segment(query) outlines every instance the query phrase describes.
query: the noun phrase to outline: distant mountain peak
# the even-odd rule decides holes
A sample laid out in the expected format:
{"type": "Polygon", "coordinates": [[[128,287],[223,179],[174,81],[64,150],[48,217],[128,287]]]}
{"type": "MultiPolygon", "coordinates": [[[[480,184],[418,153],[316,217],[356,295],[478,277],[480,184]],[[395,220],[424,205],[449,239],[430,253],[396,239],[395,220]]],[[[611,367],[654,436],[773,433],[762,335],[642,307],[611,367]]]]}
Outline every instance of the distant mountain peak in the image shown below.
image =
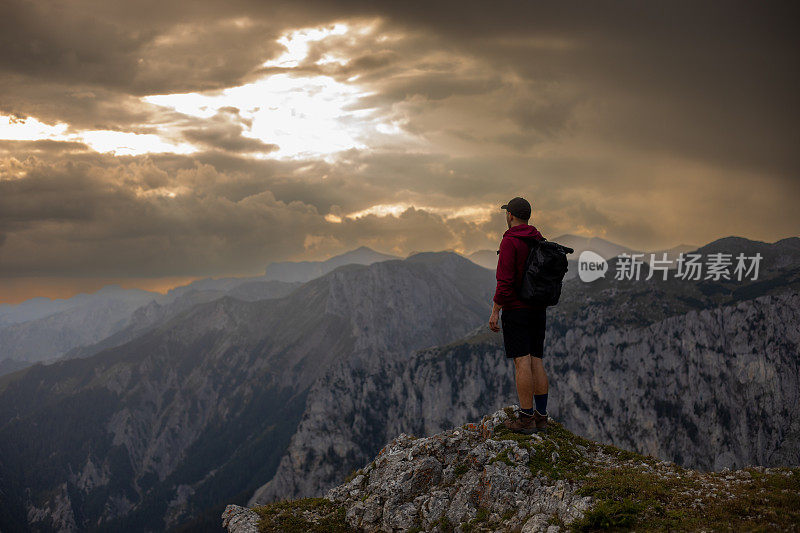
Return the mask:
{"type": "Polygon", "coordinates": [[[362,245],[357,248],[348,252],[346,252],[340,255],[346,255],[349,253],[364,251],[376,253],[379,253],[369,247],[365,245],[362,245]]]}
{"type": "Polygon", "coordinates": [[[731,235],[714,240],[698,248],[697,250],[712,251],[718,250],[722,251],[726,249],[733,251],[738,251],[744,249],[758,250],[767,249],[777,250],[787,245],[791,249],[793,244],[800,241],[797,237],[782,239],[772,243],[739,236],[731,235]]]}
{"type": "Polygon", "coordinates": [[[453,257],[463,258],[464,257],[454,251],[447,250],[443,251],[429,251],[415,252],[409,255],[405,260],[412,260],[410,261],[418,260],[437,259],[441,259],[453,257]]]}
{"type": "Polygon", "coordinates": [[[329,258],[323,261],[291,261],[270,263],[266,269],[264,277],[269,280],[277,280],[287,282],[305,282],[323,275],[343,265],[350,264],[369,265],[376,262],[399,259],[395,256],[378,252],[366,246],[362,245],[357,248],[329,258]]]}

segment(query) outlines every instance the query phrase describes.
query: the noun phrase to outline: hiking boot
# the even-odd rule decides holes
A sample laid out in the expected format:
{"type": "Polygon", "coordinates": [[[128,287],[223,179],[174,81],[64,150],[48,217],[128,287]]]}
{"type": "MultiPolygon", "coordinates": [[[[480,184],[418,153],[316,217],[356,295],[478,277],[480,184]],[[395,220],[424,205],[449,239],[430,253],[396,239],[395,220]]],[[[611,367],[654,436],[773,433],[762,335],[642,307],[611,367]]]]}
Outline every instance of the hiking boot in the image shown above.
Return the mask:
{"type": "Polygon", "coordinates": [[[529,435],[537,431],[534,417],[521,414],[516,418],[504,421],[504,426],[514,432],[529,435]]]}
{"type": "Polygon", "coordinates": [[[534,416],[532,417],[535,423],[536,431],[546,430],[548,427],[548,416],[545,414],[541,414],[536,410],[534,410],[534,416]]]}

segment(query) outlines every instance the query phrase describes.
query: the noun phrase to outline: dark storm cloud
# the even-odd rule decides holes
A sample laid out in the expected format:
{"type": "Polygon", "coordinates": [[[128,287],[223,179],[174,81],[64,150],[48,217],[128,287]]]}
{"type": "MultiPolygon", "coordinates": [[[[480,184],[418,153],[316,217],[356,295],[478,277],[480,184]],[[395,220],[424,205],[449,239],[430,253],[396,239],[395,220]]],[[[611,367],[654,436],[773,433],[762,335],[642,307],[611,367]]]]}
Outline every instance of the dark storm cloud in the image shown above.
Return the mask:
{"type": "Polygon", "coordinates": [[[798,186],[797,7],[794,3],[668,2],[437,2],[424,5],[392,1],[232,2],[77,1],[59,4],[11,0],[0,3],[0,113],[67,123],[73,133],[86,129],[170,135],[174,141],[188,140],[203,151],[188,156],[169,153],[118,157],[93,152],[80,142],[0,141],[0,234],[2,275],[210,275],[261,270],[269,260],[317,258],[363,244],[400,254],[414,250],[494,248],[505,223],[499,210],[482,219],[443,217],[462,207],[496,205],[518,194],[532,199],[535,223],[550,237],[581,231],[642,248],[666,247],[685,241],[701,243],[730,233],[771,240],[796,231],[798,186]],[[255,160],[244,155],[272,151],[276,146],[244,135],[249,124],[236,108],[224,108],[208,119],[189,116],[140,101],[143,95],[219,90],[277,73],[301,76],[320,74],[361,87],[367,94],[345,111],[363,110],[426,143],[423,148],[371,133],[359,140],[370,148],[297,161],[255,160]],[[276,39],[290,30],[338,21],[376,24],[372,34],[331,36],[311,44],[307,59],[294,68],[262,67],[284,51],[276,39]],[[344,216],[381,204],[418,206],[395,216],[344,216]],[[327,213],[343,217],[339,224],[324,220],[327,213]]]}
{"type": "Polygon", "coordinates": [[[240,80],[253,66],[277,53],[281,47],[275,40],[285,26],[301,19],[282,8],[235,2],[189,1],[159,2],[149,0],[133,4],[122,1],[85,1],[62,3],[10,0],[3,2],[0,14],[0,66],[6,73],[45,78],[52,82],[120,89],[129,94],[147,94],[226,87],[240,80]]]}
{"type": "Polygon", "coordinates": [[[292,224],[298,220],[306,227],[313,228],[314,208],[297,202],[284,204],[275,200],[269,191],[251,195],[237,202],[209,192],[229,178],[204,165],[170,175],[143,157],[125,164],[110,165],[104,161],[74,163],[65,161],[49,164],[30,157],[25,178],[0,181],[0,228],[11,233],[4,248],[3,276],[21,276],[45,270],[70,275],[99,275],[102,271],[122,276],[161,275],[170,270],[189,274],[231,268],[230,261],[222,259],[230,254],[236,255],[238,264],[253,267],[253,256],[288,253],[293,249],[297,235],[291,231],[292,224]],[[173,190],[178,192],[174,198],[167,195],[173,190]]]}
{"type": "Polygon", "coordinates": [[[30,115],[48,123],[61,121],[82,127],[115,129],[146,122],[152,112],[133,96],[217,89],[239,84],[258,65],[281,51],[281,46],[275,41],[285,26],[304,20],[283,8],[237,2],[159,2],[89,1],[62,3],[10,0],[0,3],[0,112],[24,117],[30,115]]]}
{"type": "Polygon", "coordinates": [[[225,272],[260,272],[269,261],[306,254],[318,255],[366,244],[405,255],[413,250],[449,248],[463,240],[482,242],[478,225],[463,221],[447,223],[441,216],[411,208],[397,217],[368,216],[353,220],[345,218],[343,224],[325,222],[324,215],[308,202],[278,200],[266,186],[234,201],[222,194],[227,184],[240,181],[203,163],[169,174],[148,158],[132,158],[125,164],[112,164],[99,158],[95,161],[61,161],[50,163],[31,155],[25,162],[3,160],[1,168],[6,179],[0,180],[0,234],[9,235],[4,246],[0,274],[9,277],[53,273],[65,275],[159,276],[172,272],[188,275],[210,275],[225,272]]]}
{"type": "MultiPolygon", "coordinates": [[[[346,163],[307,165],[305,161],[276,163],[215,155],[138,157],[36,155],[23,160],[0,157],[0,233],[8,236],[2,248],[2,276],[44,275],[121,276],[221,275],[225,273],[260,273],[268,262],[293,257],[319,258],[363,245],[402,255],[422,249],[493,249],[505,224],[498,204],[519,193],[531,199],[534,208],[533,221],[550,239],[576,228],[592,228],[602,237],[624,232],[648,240],[666,231],[685,231],[692,210],[703,210],[712,230],[735,225],[723,219],[709,198],[725,185],[731,189],[720,201],[734,201],[742,186],[733,182],[715,184],[708,190],[696,191],[697,199],[682,200],[682,184],[658,194],[673,196],[682,210],[660,211],[644,202],[637,206],[624,197],[630,182],[588,167],[581,179],[573,178],[567,191],[547,185],[575,172],[568,161],[512,160],[498,159],[493,162],[420,156],[401,165],[399,155],[351,152],[346,163]],[[343,215],[386,201],[439,207],[439,214],[412,207],[397,217],[368,215],[354,220],[343,215]],[[478,201],[497,204],[489,220],[445,219],[447,215],[478,201]],[[625,209],[595,201],[595,188],[605,188],[625,209]],[[399,189],[402,167],[416,180],[399,189]],[[452,177],[468,171],[475,176],[472,183],[452,177]],[[328,212],[343,217],[341,224],[324,220],[328,212]],[[441,190],[431,185],[441,180],[441,190]],[[528,166],[527,176],[520,168],[528,166]]],[[[759,224],[770,225],[792,202],[766,196],[773,213],[759,224]]],[[[744,217],[734,226],[743,233],[763,228],[744,217]]]]}
{"type": "MultiPolygon", "coordinates": [[[[797,118],[796,91],[798,72],[794,23],[798,11],[795,3],[744,4],[711,2],[582,3],[562,4],[503,2],[483,3],[437,2],[420,9],[413,4],[392,2],[313,2],[307,5],[199,2],[143,5],[135,11],[123,3],[43,4],[13,1],[3,3],[0,64],[7,75],[24,77],[9,89],[27,87],[25,80],[45,80],[50,84],[112,88],[128,95],[189,91],[229,86],[257,73],[259,64],[281,51],[274,39],[287,27],[356,16],[383,16],[387,28],[398,28],[419,36],[419,46],[428,47],[437,42],[441,50],[486,58],[493,66],[507,68],[527,80],[554,80],[582,86],[586,94],[605,104],[609,114],[601,125],[625,142],[637,142],[646,147],[672,147],[727,161],[731,158],[779,170],[798,163],[793,149],[783,148],[798,136],[785,114],[797,118]],[[232,22],[238,17],[247,22],[243,26],[232,22]]],[[[450,79],[425,73],[418,79],[388,80],[385,97],[397,99],[420,93],[435,98],[466,91],[473,95],[491,88],[490,80],[450,79]]],[[[373,47],[351,61],[341,75],[379,71],[399,62],[397,52],[373,47]]],[[[420,50],[404,48],[404,60],[407,65],[420,50]]],[[[23,101],[5,111],[27,112],[23,101]]],[[[347,54],[359,52],[359,45],[348,44],[347,54]]],[[[310,57],[324,53],[323,44],[310,57]]],[[[328,46],[344,48],[333,40],[328,46]]]]}
{"type": "MultiPolygon", "coordinates": [[[[365,13],[379,12],[395,24],[435,36],[451,50],[485,59],[498,72],[506,68],[532,84],[542,81],[556,83],[594,103],[598,114],[589,133],[639,149],[686,154],[725,167],[747,166],[751,171],[776,173],[790,180],[798,179],[798,113],[798,41],[794,27],[799,7],[792,2],[750,3],[713,2],[517,3],[435,3],[418,10],[413,4],[388,2],[361,7],[365,13]]],[[[546,130],[569,116],[569,104],[557,101],[542,104],[542,115],[517,122],[523,131],[546,130]]],[[[395,99],[409,93],[388,91],[395,99]]]]}
{"type": "Polygon", "coordinates": [[[789,179],[797,179],[798,157],[795,147],[800,139],[794,125],[798,116],[798,43],[794,26],[798,13],[797,3],[657,2],[584,4],[583,9],[551,11],[552,5],[528,3],[531,12],[504,19],[506,12],[487,13],[484,31],[472,16],[455,13],[452,22],[441,21],[436,28],[448,32],[473,54],[490,57],[496,66],[506,66],[528,80],[548,80],[579,86],[584,96],[595,102],[602,114],[592,132],[630,146],[689,155],[724,166],[747,166],[752,170],[778,173],[789,179]],[[563,38],[566,46],[536,47],[536,41],[513,40],[524,35],[563,38]],[[477,33],[486,39],[474,39],[477,33]]]}
{"type": "Polygon", "coordinates": [[[45,77],[52,82],[93,82],[103,80],[117,84],[130,82],[135,63],[134,51],[152,37],[152,33],[138,35],[136,31],[126,31],[122,25],[84,12],[79,16],[74,15],[82,9],[68,3],[40,3],[16,0],[3,2],[0,13],[0,66],[5,72],[34,77],[45,77]]]}
{"type": "Polygon", "coordinates": [[[574,103],[566,101],[537,102],[531,99],[518,101],[514,103],[509,113],[509,118],[524,131],[537,131],[546,136],[556,136],[568,128],[569,122],[573,115],[574,103]]]}

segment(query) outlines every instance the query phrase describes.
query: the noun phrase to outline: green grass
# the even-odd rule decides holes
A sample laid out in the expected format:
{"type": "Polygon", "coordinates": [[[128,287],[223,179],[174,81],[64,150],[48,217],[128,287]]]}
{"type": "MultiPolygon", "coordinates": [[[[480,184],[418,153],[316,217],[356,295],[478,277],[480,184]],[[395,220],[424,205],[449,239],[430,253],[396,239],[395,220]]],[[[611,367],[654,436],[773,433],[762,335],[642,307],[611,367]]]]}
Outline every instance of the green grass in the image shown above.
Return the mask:
{"type": "Polygon", "coordinates": [[[642,509],[642,504],[637,501],[629,499],[624,499],[620,501],[609,500],[609,501],[602,500],[594,507],[588,511],[582,519],[573,525],[573,528],[577,530],[590,530],[624,528],[631,528],[636,522],[639,514],[642,509]]]}
{"type": "Polygon", "coordinates": [[[479,522],[486,521],[490,515],[490,511],[488,509],[480,507],[477,511],[475,520],[479,522]]]}
{"type": "Polygon", "coordinates": [[[343,482],[344,484],[348,483],[354,479],[359,475],[363,473],[361,469],[353,469],[346,477],[343,482]]]}
{"type": "Polygon", "coordinates": [[[260,516],[259,529],[261,533],[348,533],[356,531],[347,525],[345,518],[345,508],[337,505],[324,498],[305,498],[291,501],[283,501],[252,508],[260,516]]]}
{"type": "MultiPolygon", "coordinates": [[[[556,422],[550,421],[548,430],[539,434],[544,439],[514,433],[501,426],[496,428],[492,438],[496,440],[513,440],[530,453],[528,466],[534,475],[543,475],[552,480],[565,479],[579,484],[578,494],[592,496],[595,502],[582,519],[573,523],[570,528],[575,531],[634,529],[638,531],[691,530],[748,531],[798,530],[800,522],[800,468],[785,469],[786,474],[762,474],[753,469],[748,469],[754,480],[750,483],[721,482],[726,473],[698,473],[671,464],[669,468],[680,476],[663,478],[656,474],[658,461],[653,457],[588,440],[572,433],[556,422]],[[614,458],[615,467],[608,467],[586,458],[580,453],[578,446],[585,448],[588,456],[600,452],[614,458]],[[730,498],[711,494],[701,481],[726,488],[734,495],[730,498]],[[700,498],[703,506],[691,507],[696,498],[700,498]]],[[[502,452],[490,462],[507,461],[502,452]]]]}
{"type": "Polygon", "coordinates": [[[446,533],[450,533],[454,531],[454,527],[450,520],[448,519],[446,515],[442,515],[438,521],[438,525],[441,531],[446,533]]]}
{"type": "Polygon", "coordinates": [[[469,469],[470,468],[468,463],[461,463],[455,467],[454,470],[454,474],[456,478],[460,477],[466,473],[469,469]]]}
{"type": "MultiPolygon", "coordinates": [[[[630,457],[645,461],[650,461],[654,459],[627,451],[605,446],[578,436],[565,429],[559,422],[549,421],[547,430],[540,432],[539,436],[543,437],[541,441],[531,436],[514,433],[503,426],[498,426],[492,436],[493,440],[514,440],[519,446],[529,450],[529,460],[528,465],[533,475],[543,475],[552,480],[563,479],[578,481],[585,479],[586,475],[593,470],[592,464],[583,457],[578,446],[582,446],[587,452],[592,452],[602,448],[609,448],[610,455],[630,457]]],[[[503,460],[500,453],[494,460],[503,460]]],[[[508,464],[512,464],[509,459],[508,464]]]]}
{"type": "Polygon", "coordinates": [[[461,528],[465,533],[471,531],[479,526],[487,523],[491,514],[490,510],[480,506],[477,510],[475,518],[473,518],[467,522],[461,524],[461,528]]]}
{"type": "Polygon", "coordinates": [[[514,462],[508,457],[508,449],[505,449],[499,453],[489,461],[489,464],[500,461],[510,466],[514,466],[514,462]]]}
{"type": "Polygon", "coordinates": [[[800,521],[800,468],[786,469],[788,476],[778,473],[762,474],[750,469],[753,481],[748,483],[724,481],[724,473],[709,473],[692,476],[690,470],[672,467],[682,475],[677,478],[663,479],[654,472],[645,472],[629,464],[618,468],[598,469],[595,476],[586,481],[578,492],[595,498],[596,503],[582,519],[572,524],[573,531],[590,531],[619,528],[634,528],[639,531],[690,530],[741,531],[772,531],[778,529],[796,530],[800,521]],[[704,487],[701,479],[712,486],[720,486],[731,493],[732,497],[712,493],[708,487],[704,487]],[[702,505],[693,507],[696,499],[700,499],[702,505]]]}

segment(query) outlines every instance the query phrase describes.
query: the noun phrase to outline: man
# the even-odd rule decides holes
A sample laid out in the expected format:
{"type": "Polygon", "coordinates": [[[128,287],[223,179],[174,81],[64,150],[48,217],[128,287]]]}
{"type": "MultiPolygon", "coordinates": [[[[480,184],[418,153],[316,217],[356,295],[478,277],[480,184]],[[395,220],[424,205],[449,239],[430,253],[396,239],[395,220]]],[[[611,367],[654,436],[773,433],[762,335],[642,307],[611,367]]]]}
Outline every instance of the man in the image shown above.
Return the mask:
{"type": "Polygon", "coordinates": [[[500,208],[506,210],[507,229],[500,244],[496,274],[497,284],[493,300],[493,308],[489,321],[489,328],[494,332],[500,331],[497,321],[501,320],[506,357],[514,360],[516,386],[521,414],[516,418],[505,422],[506,426],[514,432],[529,434],[547,428],[547,408],[548,381],[542,362],[546,320],[546,306],[534,306],[520,300],[517,294],[522,278],[530,246],[533,240],[545,240],[534,226],[528,224],[531,214],[531,203],[520,197],[516,197],[500,208]]]}

